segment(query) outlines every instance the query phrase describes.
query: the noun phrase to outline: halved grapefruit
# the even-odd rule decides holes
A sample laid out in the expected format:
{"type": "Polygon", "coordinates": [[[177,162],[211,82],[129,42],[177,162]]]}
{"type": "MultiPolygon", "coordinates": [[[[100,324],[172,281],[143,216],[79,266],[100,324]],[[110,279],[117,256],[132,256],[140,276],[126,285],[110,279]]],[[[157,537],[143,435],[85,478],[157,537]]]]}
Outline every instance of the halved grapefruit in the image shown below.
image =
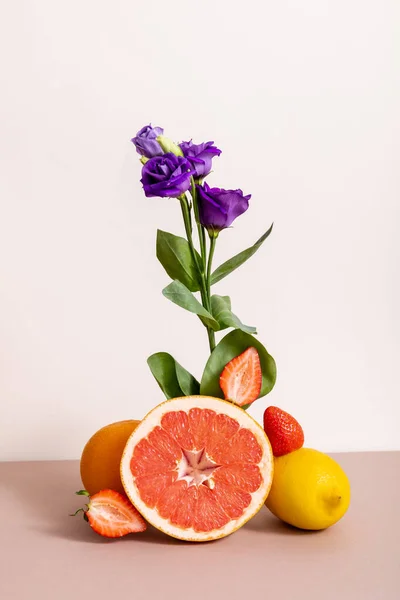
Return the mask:
{"type": "Polygon", "coordinates": [[[206,541],[221,538],[237,530],[258,512],[267,498],[273,478],[273,457],[269,440],[260,425],[242,409],[230,402],[206,396],[187,396],[166,401],[155,408],[146,416],[129,438],[121,459],[121,479],[128,497],[137,509],[149,523],[172,537],[190,541],[206,541]]]}

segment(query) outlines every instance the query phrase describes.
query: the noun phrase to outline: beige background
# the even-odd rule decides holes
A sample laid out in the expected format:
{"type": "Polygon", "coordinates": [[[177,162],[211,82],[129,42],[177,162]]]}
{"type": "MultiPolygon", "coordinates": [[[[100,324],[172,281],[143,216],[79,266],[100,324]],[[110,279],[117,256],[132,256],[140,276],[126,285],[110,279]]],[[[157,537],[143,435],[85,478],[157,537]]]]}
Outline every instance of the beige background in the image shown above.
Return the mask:
{"type": "Polygon", "coordinates": [[[215,290],[232,296],[234,310],[244,321],[258,326],[260,338],[277,360],[279,374],[275,391],[251,410],[258,419],[269,402],[293,411],[306,428],[307,444],[324,450],[399,449],[399,241],[399,118],[400,92],[398,62],[400,9],[397,0],[315,0],[272,2],[214,0],[161,2],[72,0],[68,2],[18,0],[1,4],[0,39],[3,68],[1,126],[0,311],[0,459],[77,458],[87,437],[108,421],[141,416],[162,397],[145,364],[149,353],[166,349],[199,376],[207,355],[206,337],[195,317],[178,309],[160,295],[168,280],[155,258],[154,245],[156,227],[179,233],[183,230],[175,201],[144,199],[139,182],[139,164],[129,138],[150,120],[176,139],[214,140],[223,151],[209,183],[252,193],[251,210],[222,235],[216,253],[216,264],[255,241],[274,220],[276,229],[259,254],[215,290]]]}

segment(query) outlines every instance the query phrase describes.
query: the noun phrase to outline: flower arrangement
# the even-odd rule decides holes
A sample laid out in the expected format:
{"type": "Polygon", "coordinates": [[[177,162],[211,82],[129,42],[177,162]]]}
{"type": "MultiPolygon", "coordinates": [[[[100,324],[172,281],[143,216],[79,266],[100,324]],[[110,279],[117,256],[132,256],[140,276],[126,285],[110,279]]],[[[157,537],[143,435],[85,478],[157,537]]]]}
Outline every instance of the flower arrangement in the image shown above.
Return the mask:
{"type": "Polygon", "coordinates": [[[191,140],[177,144],[165,136],[162,128],[149,125],[142,128],[132,140],[143,164],[141,181],[146,197],[174,198],[179,202],[186,234],[186,239],[158,229],[156,248],[157,257],[172,281],[163,291],[164,296],[182,308],[195,314],[207,331],[210,354],[200,383],[167,352],[159,352],[149,357],[148,364],[161,389],[167,398],[198,394],[224,397],[219,381],[222,370],[230,360],[252,347],[257,350],[261,369],[261,386],[257,397],[261,397],[272,391],[276,378],[276,366],[273,358],[255,336],[257,332],[255,327],[244,324],[233,311],[230,297],[212,294],[212,286],[226,277],[245,262],[256,252],[271,233],[273,225],[252,245],[213,270],[215,247],[222,231],[232,226],[235,220],[249,208],[250,194],[245,195],[241,189],[226,189],[209,186],[206,180],[212,169],[214,158],[220,156],[221,150],[215,146],[213,141],[197,144],[191,140]],[[215,334],[228,329],[232,330],[217,343],[215,334]]]}
{"type": "Polygon", "coordinates": [[[250,258],[270,235],[272,226],[252,245],[214,269],[213,262],[216,244],[220,234],[248,209],[251,197],[238,189],[211,188],[205,180],[211,171],[214,158],[222,154],[212,141],[196,144],[190,141],[177,144],[164,136],[162,128],[149,125],[142,128],[132,140],[143,164],[141,181],[146,197],[172,198],[180,204],[186,238],[161,230],[157,231],[156,255],[172,282],[163,289],[163,296],[197,316],[207,333],[210,354],[199,381],[167,352],[157,352],[148,358],[149,367],[167,400],[154,407],[142,420],[125,420],[107,425],[93,435],[83,450],[80,466],[84,489],[77,493],[89,498],[85,508],[78,509],[96,532],[109,538],[146,531],[147,521],[163,532],[178,539],[199,542],[221,538],[239,529],[265,505],[277,518],[298,528],[313,530],[326,528],[340,520],[350,504],[350,485],[341,467],[330,456],[304,446],[304,433],[300,423],[291,415],[275,405],[265,408],[262,427],[245,411],[253,402],[271,391],[276,381],[276,362],[256,337],[256,328],[244,324],[233,311],[230,297],[212,293],[212,288],[250,258]],[[217,341],[215,335],[228,329],[232,330],[217,341]]]}

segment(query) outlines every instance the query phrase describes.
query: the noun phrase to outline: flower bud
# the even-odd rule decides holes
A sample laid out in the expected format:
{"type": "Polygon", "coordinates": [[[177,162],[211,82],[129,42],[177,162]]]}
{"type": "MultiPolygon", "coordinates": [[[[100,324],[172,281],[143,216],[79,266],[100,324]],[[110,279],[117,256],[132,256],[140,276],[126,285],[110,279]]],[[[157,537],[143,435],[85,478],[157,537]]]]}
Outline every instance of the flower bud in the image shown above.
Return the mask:
{"type": "Polygon", "coordinates": [[[157,136],[162,135],[164,131],[161,127],[152,127],[151,124],[143,127],[138,131],[136,135],[131,141],[135,146],[138,153],[143,156],[150,158],[163,154],[163,150],[156,140],[157,136]]]}
{"type": "Polygon", "coordinates": [[[177,156],[184,156],[182,149],[170,139],[168,137],[161,135],[159,135],[156,139],[156,140],[159,144],[164,152],[167,153],[171,153],[177,156]]]}

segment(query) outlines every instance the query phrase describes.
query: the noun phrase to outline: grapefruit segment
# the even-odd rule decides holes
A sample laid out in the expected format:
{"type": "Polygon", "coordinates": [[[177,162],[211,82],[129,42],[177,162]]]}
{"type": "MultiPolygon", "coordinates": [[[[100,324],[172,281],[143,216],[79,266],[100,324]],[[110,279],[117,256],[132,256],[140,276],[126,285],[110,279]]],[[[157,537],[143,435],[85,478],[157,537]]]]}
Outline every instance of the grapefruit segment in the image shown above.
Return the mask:
{"type": "Polygon", "coordinates": [[[244,511],[249,505],[251,501],[251,494],[231,485],[226,483],[218,482],[213,489],[214,496],[219,504],[224,507],[225,512],[232,518],[238,518],[242,515],[244,511]]]}
{"type": "Polygon", "coordinates": [[[262,457],[262,449],[253,433],[247,429],[241,428],[229,441],[227,445],[221,444],[216,447],[213,452],[213,458],[218,462],[222,460],[225,464],[238,463],[247,463],[258,464],[262,457]]]}
{"type": "Polygon", "coordinates": [[[177,505],[179,505],[181,498],[188,487],[187,482],[183,480],[179,480],[166,487],[160,496],[157,502],[157,510],[160,516],[165,519],[169,519],[176,509],[177,505]]]}
{"type": "Polygon", "coordinates": [[[126,493],[139,512],[153,525],[171,536],[190,541],[205,541],[224,537],[239,528],[257,512],[264,503],[272,483],[273,467],[273,457],[268,439],[260,425],[239,407],[223,400],[204,396],[195,396],[169,400],[159,405],[146,416],[128,440],[121,462],[121,477],[126,493]]]}
{"type": "Polygon", "coordinates": [[[161,420],[161,427],[173,437],[181,447],[190,450],[194,449],[194,443],[193,438],[189,424],[188,414],[183,411],[178,411],[174,412],[170,412],[164,415],[161,420]]]}
{"type": "Polygon", "coordinates": [[[164,462],[167,462],[173,464],[181,457],[181,448],[175,439],[161,427],[157,425],[148,436],[148,440],[155,449],[159,458],[164,462]]]}
{"type": "Polygon", "coordinates": [[[177,471],[170,471],[169,473],[144,476],[136,478],[135,484],[143,501],[151,508],[155,507],[159,498],[164,490],[177,480],[177,471]]]}
{"type": "Polygon", "coordinates": [[[174,460],[169,460],[159,455],[156,448],[150,443],[148,439],[145,438],[140,440],[136,447],[135,447],[131,462],[132,474],[136,477],[143,475],[158,474],[173,470],[176,464],[174,460]]]}
{"type": "Polygon", "coordinates": [[[238,487],[250,493],[255,492],[260,486],[262,481],[262,477],[258,466],[250,463],[245,463],[241,464],[233,464],[222,467],[215,473],[214,478],[215,482],[222,482],[234,487],[238,487]]]}
{"type": "Polygon", "coordinates": [[[194,449],[200,450],[204,448],[208,435],[213,423],[216,414],[213,410],[194,408],[189,411],[188,416],[189,424],[193,437],[194,449]]]}
{"type": "Polygon", "coordinates": [[[230,519],[226,512],[222,508],[216,499],[215,495],[209,487],[203,485],[198,487],[198,498],[195,511],[194,520],[194,532],[209,532],[216,529],[220,529],[228,523],[230,519]]]}
{"type": "Polygon", "coordinates": [[[218,414],[214,418],[208,433],[206,446],[208,454],[212,455],[214,449],[220,446],[224,447],[228,441],[238,432],[240,425],[237,421],[223,414],[218,414]]]}
{"type": "Polygon", "coordinates": [[[193,520],[197,504],[198,495],[197,492],[197,486],[190,486],[185,491],[181,498],[180,502],[176,509],[172,514],[170,518],[170,522],[182,529],[187,529],[193,527],[193,520]]]}

